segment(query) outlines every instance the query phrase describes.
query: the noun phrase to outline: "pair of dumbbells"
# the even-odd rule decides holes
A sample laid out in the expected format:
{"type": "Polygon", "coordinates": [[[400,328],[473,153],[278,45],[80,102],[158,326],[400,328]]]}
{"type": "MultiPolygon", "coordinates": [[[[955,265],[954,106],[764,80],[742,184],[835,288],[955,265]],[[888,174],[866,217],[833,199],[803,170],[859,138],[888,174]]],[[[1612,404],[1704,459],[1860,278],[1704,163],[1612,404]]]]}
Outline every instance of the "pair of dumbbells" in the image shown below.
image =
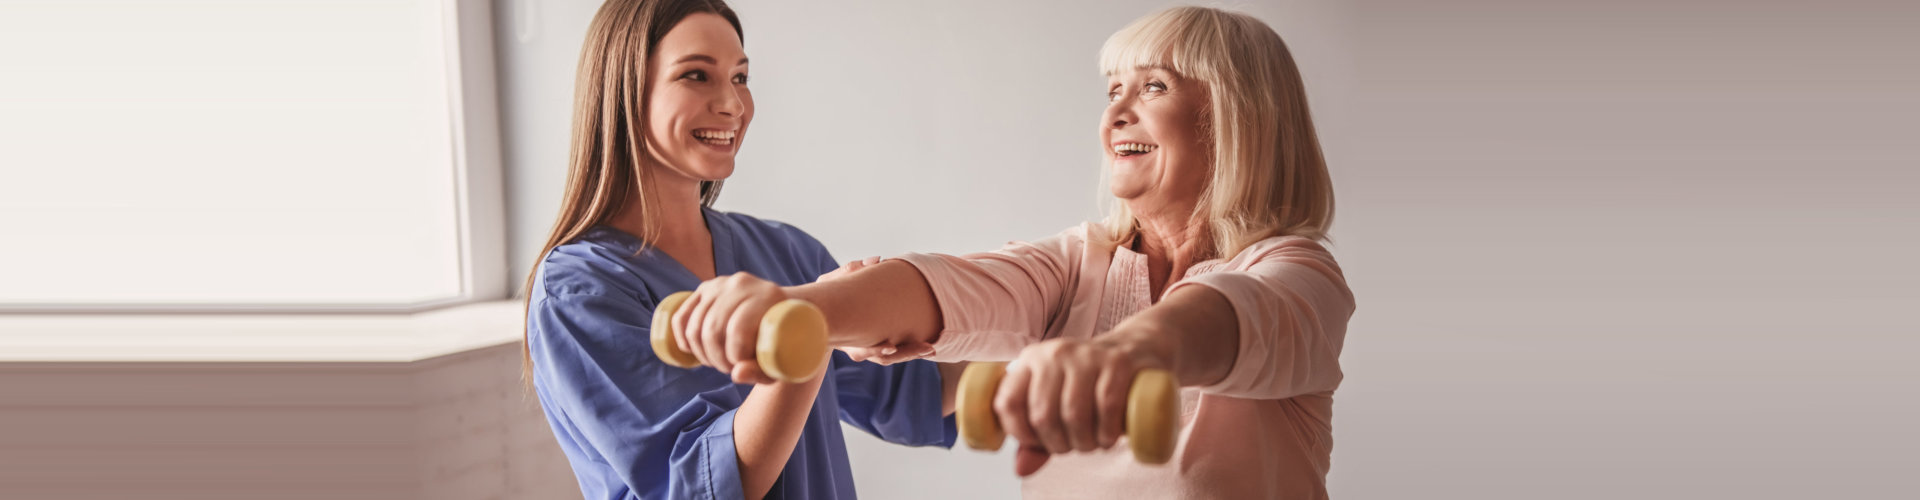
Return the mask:
{"type": "MultiPolygon", "coordinates": [[[[772,378],[791,383],[808,381],[822,372],[826,364],[828,330],[824,315],[815,305],[796,299],[777,303],[762,317],[756,349],[756,362],[772,378]]],[[[1176,443],[1175,427],[1178,412],[1177,385],[1169,371],[1153,369],[1138,372],[1129,390],[1126,423],[1129,445],[1137,461],[1149,464],[1163,464],[1170,460],[1176,443]]],[[[992,408],[994,396],[1005,374],[1005,362],[975,362],[968,366],[961,377],[955,403],[959,434],[968,446],[977,450],[996,451],[1002,446],[1006,436],[992,408]]],[[[674,338],[671,317],[692,292],[680,292],[668,296],[657,305],[649,338],[656,356],[673,366],[690,369],[699,365],[697,358],[679,348],[674,338]]]]}

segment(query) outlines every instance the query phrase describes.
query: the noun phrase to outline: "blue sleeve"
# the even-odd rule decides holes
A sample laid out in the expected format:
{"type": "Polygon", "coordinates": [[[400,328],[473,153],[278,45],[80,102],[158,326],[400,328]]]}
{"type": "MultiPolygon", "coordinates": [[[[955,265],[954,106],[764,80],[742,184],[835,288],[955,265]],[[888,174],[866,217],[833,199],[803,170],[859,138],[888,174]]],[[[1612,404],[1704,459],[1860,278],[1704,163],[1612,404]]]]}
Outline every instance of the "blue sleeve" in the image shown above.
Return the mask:
{"type": "Polygon", "coordinates": [[[837,269],[841,266],[820,241],[795,228],[793,248],[807,275],[805,281],[809,283],[816,281],[820,276],[837,269]]]}
{"type": "Polygon", "coordinates": [[[953,417],[942,415],[942,381],[937,366],[931,361],[917,360],[885,366],[874,363],[853,361],[843,353],[834,351],[831,372],[835,379],[841,420],[885,441],[908,446],[936,446],[951,448],[958,436],[953,417]]]}
{"type": "Polygon", "coordinates": [[[735,388],[665,364],[652,354],[648,338],[652,305],[634,299],[587,294],[568,294],[544,297],[529,310],[530,345],[537,385],[588,449],[583,452],[597,455],[634,495],[644,498],[739,498],[743,496],[732,432],[735,410],[743,399],[735,388]]]}

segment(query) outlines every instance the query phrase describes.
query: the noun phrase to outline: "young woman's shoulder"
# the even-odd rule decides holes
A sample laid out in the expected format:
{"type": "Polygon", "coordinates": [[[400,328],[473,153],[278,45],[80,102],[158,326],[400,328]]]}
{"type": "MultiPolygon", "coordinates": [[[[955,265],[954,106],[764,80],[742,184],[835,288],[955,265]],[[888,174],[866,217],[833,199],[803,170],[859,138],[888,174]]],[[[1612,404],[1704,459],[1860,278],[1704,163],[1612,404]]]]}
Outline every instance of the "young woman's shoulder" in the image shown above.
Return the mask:
{"type": "Polygon", "coordinates": [[[776,220],[764,219],[740,213],[714,211],[720,216],[725,218],[735,228],[741,243],[767,250],[771,253],[782,254],[790,258],[790,264],[813,274],[807,278],[832,270],[834,260],[823,243],[808,233],[791,224],[776,220]],[[828,265],[824,270],[816,268],[823,264],[828,265]]]}
{"type": "Polygon", "coordinates": [[[714,211],[714,213],[727,219],[745,235],[761,240],[790,242],[801,246],[824,247],[821,243],[811,235],[794,225],[781,221],[761,218],[742,213],[714,211]]]}
{"type": "Polygon", "coordinates": [[[541,296],[588,295],[634,297],[643,295],[639,280],[645,278],[644,260],[638,240],[617,230],[604,227],[597,227],[587,231],[573,241],[557,246],[539,261],[533,284],[541,296]]]}

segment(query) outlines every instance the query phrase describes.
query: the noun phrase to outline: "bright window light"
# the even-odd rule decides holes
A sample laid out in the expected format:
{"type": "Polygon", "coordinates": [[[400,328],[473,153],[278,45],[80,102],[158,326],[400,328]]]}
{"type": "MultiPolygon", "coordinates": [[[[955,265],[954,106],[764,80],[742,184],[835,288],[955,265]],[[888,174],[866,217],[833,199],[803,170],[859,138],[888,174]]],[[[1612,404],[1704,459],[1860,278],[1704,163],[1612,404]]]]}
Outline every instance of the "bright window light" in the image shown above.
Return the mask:
{"type": "Polygon", "coordinates": [[[451,1],[4,1],[0,2],[0,84],[0,307],[13,310],[207,307],[248,309],[403,308],[473,296],[467,245],[457,37],[451,1]]]}

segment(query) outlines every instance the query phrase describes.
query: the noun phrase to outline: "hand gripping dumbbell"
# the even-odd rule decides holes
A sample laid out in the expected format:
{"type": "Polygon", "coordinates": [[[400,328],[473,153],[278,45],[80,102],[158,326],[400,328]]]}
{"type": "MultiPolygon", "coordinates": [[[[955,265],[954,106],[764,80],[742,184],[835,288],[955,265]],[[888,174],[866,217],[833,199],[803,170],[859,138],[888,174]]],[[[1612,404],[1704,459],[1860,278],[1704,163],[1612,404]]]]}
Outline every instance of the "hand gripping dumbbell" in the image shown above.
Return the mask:
{"type": "MultiPolygon", "coordinates": [[[[1125,427],[1129,445],[1137,461],[1146,464],[1165,464],[1171,459],[1176,445],[1176,431],[1179,408],[1178,387],[1171,373],[1160,369],[1148,369],[1137,373],[1129,389],[1125,427]]],[[[1004,429],[1000,426],[992,406],[995,394],[1006,372],[1006,362],[975,362],[966,367],[960,380],[956,403],[956,415],[959,433],[968,446],[977,450],[994,451],[1000,448],[1006,436],[1004,429]]]]}
{"type": "MultiPolygon", "coordinates": [[[[803,300],[789,299],[772,306],[761,319],[756,351],[756,359],[761,369],[774,379],[791,383],[805,382],[819,374],[827,363],[827,326],[823,313],[814,305],[803,300]]],[[[650,333],[652,347],[657,357],[675,367],[690,368],[700,365],[698,359],[679,348],[675,340],[671,318],[675,312],[692,293],[683,291],[668,296],[656,306],[650,333]]]]}

